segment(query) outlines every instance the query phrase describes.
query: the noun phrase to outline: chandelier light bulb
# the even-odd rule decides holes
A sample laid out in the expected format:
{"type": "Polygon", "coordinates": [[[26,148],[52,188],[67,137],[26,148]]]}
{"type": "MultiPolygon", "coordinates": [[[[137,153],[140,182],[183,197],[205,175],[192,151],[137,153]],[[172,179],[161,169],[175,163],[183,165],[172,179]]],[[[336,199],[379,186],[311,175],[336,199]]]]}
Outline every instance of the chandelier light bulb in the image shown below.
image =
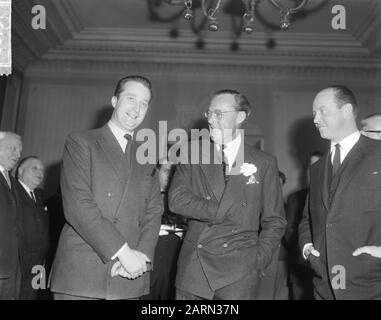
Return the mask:
{"type": "Polygon", "coordinates": [[[183,17],[185,18],[183,19],[189,20],[193,19],[193,11],[189,8],[187,8],[184,12],[183,17]]]}
{"type": "Polygon", "coordinates": [[[219,27],[216,21],[215,20],[211,22],[208,27],[209,31],[215,32],[218,31],[219,27]]]}
{"type": "Polygon", "coordinates": [[[250,34],[254,31],[253,27],[249,24],[248,23],[245,27],[244,25],[244,32],[248,34],[250,34]]]}

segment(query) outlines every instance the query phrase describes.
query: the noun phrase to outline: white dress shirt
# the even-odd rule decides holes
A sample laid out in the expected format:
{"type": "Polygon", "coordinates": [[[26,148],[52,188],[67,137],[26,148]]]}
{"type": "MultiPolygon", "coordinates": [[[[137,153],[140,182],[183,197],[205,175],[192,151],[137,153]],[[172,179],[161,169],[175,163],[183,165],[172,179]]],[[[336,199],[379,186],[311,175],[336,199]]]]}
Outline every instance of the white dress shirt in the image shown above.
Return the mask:
{"type": "Polygon", "coordinates": [[[340,163],[342,163],[355,144],[357,143],[361,135],[359,131],[355,131],[355,132],[351,134],[339,142],[335,142],[331,142],[331,148],[330,146],[331,156],[331,161],[333,164],[333,159],[335,151],[335,144],[339,143],[340,147],[340,163]]]}
{"type": "Polygon", "coordinates": [[[131,135],[133,138],[134,132],[128,132],[124,130],[119,127],[111,120],[108,123],[108,125],[111,131],[117,140],[123,152],[125,152],[127,144],[127,139],[124,137],[126,133],[131,135]]]}
{"type": "Polygon", "coordinates": [[[30,198],[35,201],[36,200],[32,198],[31,192],[33,192],[34,195],[34,191],[32,190],[24,183],[19,179],[20,180],[18,180],[23,187],[26,191],[30,198]]]}
{"type": "MultiPolygon", "coordinates": [[[[223,145],[225,146],[224,150],[224,154],[227,159],[229,171],[230,171],[236,159],[238,153],[242,138],[240,133],[238,133],[235,139],[223,145]]],[[[219,152],[221,149],[221,145],[216,144],[216,147],[219,152]]]]}

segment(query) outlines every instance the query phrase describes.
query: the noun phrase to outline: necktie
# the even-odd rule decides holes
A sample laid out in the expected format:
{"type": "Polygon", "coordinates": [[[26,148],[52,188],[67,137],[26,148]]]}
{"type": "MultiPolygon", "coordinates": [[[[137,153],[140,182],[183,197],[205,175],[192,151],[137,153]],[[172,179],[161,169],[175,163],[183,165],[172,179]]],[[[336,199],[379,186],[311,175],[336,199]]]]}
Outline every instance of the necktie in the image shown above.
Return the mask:
{"type": "Polygon", "coordinates": [[[33,191],[30,191],[30,193],[31,197],[35,204],[37,203],[36,200],[35,195],[33,191]]]}
{"type": "Polygon", "coordinates": [[[131,151],[132,141],[132,137],[131,135],[126,133],[124,136],[124,137],[127,141],[127,144],[125,150],[125,155],[127,162],[127,167],[130,168],[131,164],[131,151]]]}
{"type": "Polygon", "coordinates": [[[222,156],[222,164],[223,172],[225,183],[226,184],[228,180],[228,177],[227,172],[229,167],[228,165],[228,161],[224,151],[226,148],[226,146],[224,145],[221,146],[222,156]]]}
{"type": "Polygon", "coordinates": [[[340,166],[341,162],[340,145],[341,144],[336,144],[335,147],[335,152],[332,163],[332,177],[334,176],[340,166]]]}
{"type": "Polygon", "coordinates": [[[7,183],[10,189],[11,189],[11,183],[8,172],[7,170],[4,170],[3,173],[4,176],[6,181],[7,181],[7,183]]]}

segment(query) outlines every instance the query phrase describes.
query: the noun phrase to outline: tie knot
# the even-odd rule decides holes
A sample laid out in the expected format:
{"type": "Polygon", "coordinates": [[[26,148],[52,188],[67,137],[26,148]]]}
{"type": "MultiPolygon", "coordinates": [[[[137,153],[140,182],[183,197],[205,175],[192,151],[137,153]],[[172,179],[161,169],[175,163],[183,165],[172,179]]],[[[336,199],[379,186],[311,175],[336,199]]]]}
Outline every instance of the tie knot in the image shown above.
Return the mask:
{"type": "Polygon", "coordinates": [[[335,148],[336,152],[338,150],[340,150],[340,144],[338,143],[336,145],[335,143],[335,148]]]}
{"type": "Polygon", "coordinates": [[[132,139],[132,136],[130,134],[126,133],[124,136],[124,137],[129,143],[132,139]]]}

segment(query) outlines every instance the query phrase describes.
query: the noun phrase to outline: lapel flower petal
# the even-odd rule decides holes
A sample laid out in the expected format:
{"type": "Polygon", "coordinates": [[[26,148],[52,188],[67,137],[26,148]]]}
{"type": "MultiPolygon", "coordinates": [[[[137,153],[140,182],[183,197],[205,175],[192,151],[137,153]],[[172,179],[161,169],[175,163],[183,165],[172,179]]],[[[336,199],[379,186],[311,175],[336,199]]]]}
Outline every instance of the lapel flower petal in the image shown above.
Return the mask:
{"type": "Polygon", "coordinates": [[[249,178],[246,184],[250,184],[259,183],[256,179],[254,174],[257,172],[257,167],[253,164],[249,163],[245,163],[241,166],[240,171],[240,173],[244,175],[245,177],[249,177],[249,178]]]}

